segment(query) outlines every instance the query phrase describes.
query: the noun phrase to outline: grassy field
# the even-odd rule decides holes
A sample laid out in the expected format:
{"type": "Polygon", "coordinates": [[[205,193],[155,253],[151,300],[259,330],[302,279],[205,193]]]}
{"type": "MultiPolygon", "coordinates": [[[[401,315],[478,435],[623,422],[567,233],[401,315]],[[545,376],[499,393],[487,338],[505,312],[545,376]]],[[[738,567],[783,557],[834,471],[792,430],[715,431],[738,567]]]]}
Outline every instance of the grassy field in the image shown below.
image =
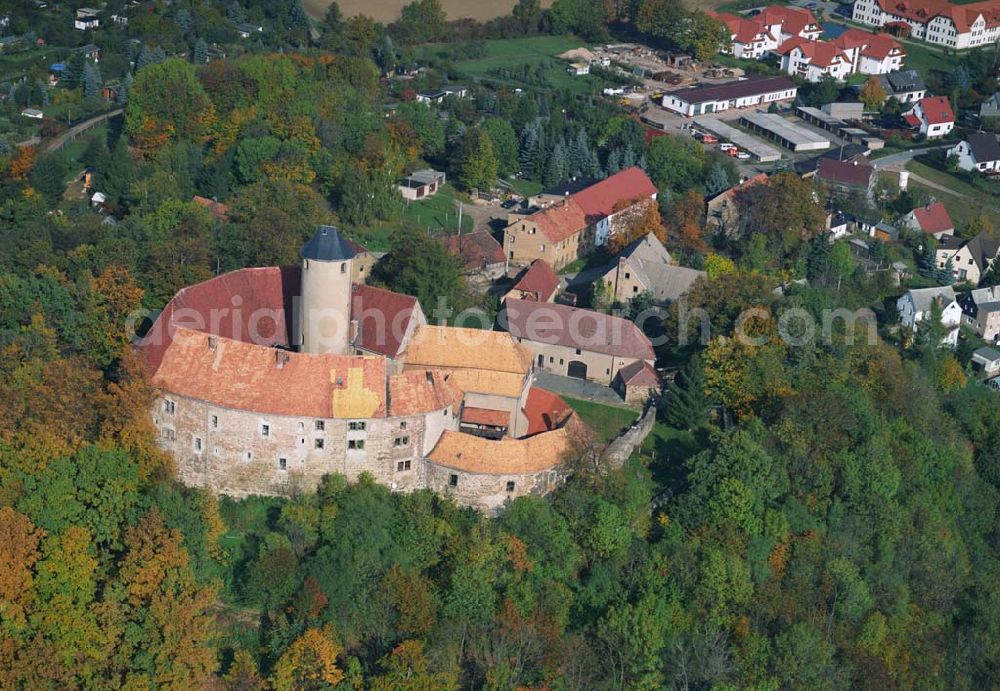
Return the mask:
{"type": "Polygon", "coordinates": [[[929,194],[943,203],[954,221],[960,226],[979,215],[985,213],[993,217],[1000,215],[1000,200],[988,196],[981,191],[949,173],[939,170],[918,161],[911,161],[906,166],[909,171],[927,180],[953,191],[949,193],[922,184],[911,177],[911,183],[926,190],[929,194]]]}
{"type": "MultiPolygon", "coordinates": [[[[462,200],[468,205],[470,200],[449,184],[445,184],[435,196],[418,201],[410,202],[403,207],[403,212],[399,219],[386,222],[379,222],[363,228],[353,228],[354,232],[367,248],[374,251],[388,251],[392,237],[406,227],[418,227],[427,229],[433,234],[453,234],[457,232],[458,224],[458,201],[462,200]]],[[[462,219],[462,228],[465,233],[471,231],[474,225],[473,219],[466,214],[462,219]]]]}
{"type": "Polygon", "coordinates": [[[598,435],[604,441],[609,441],[617,437],[624,429],[629,427],[638,417],[637,413],[629,409],[616,407],[564,396],[563,398],[566,402],[598,435]]]}
{"type": "Polygon", "coordinates": [[[573,76],[566,71],[567,63],[555,57],[571,49],[587,45],[585,41],[571,36],[535,36],[526,38],[490,40],[477,43],[485,47],[485,54],[482,58],[468,59],[454,58],[462,44],[428,44],[415,47],[413,53],[415,58],[423,62],[438,60],[450,62],[449,68],[465,79],[485,80],[514,87],[568,89],[578,92],[591,92],[597,90],[606,83],[595,75],[573,76]],[[497,70],[504,69],[515,70],[526,65],[541,66],[539,75],[544,83],[527,83],[515,76],[504,76],[496,74],[497,70]]]}
{"type": "MultiPolygon", "coordinates": [[[[487,3],[480,0],[443,0],[442,4],[450,20],[469,17],[482,21],[510,14],[517,0],[501,0],[487,3]]],[[[337,0],[341,10],[346,17],[362,14],[382,22],[392,22],[399,18],[401,9],[412,0],[380,0],[364,2],[360,0],[337,0]]],[[[333,0],[304,0],[303,4],[308,15],[320,20],[333,0]]],[[[551,6],[551,0],[541,0],[541,7],[551,6]]]]}

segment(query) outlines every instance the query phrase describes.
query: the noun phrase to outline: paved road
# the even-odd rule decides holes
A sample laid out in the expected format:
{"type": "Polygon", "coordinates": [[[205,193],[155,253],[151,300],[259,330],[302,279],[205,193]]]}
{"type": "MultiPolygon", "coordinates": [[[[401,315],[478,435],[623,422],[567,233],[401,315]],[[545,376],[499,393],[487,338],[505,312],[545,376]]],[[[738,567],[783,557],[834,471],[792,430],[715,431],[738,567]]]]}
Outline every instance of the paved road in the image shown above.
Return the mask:
{"type": "Polygon", "coordinates": [[[917,156],[932,151],[951,148],[950,144],[944,144],[909,150],[893,154],[873,160],[872,163],[878,168],[900,168],[917,156]]]}

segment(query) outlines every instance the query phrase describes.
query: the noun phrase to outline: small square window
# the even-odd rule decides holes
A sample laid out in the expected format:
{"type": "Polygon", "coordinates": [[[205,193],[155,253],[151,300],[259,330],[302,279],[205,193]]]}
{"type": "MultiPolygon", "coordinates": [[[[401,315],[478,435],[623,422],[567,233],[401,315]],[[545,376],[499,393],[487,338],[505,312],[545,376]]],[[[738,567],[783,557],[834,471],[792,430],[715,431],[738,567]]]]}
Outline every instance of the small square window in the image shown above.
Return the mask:
{"type": "Polygon", "coordinates": [[[407,421],[401,421],[400,424],[400,429],[404,429],[403,430],[407,429],[407,421]]]}
{"type": "Polygon", "coordinates": [[[581,351],[580,349],[576,349],[575,352],[576,355],[581,355],[581,351]]]}
{"type": "Polygon", "coordinates": [[[278,461],[278,465],[280,470],[287,470],[287,459],[285,458],[279,458],[278,461]]]}
{"type": "Polygon", "coordinates": [[[411,460],[406,460],[404,461],[397,461],[396,468],[397,472],[407,471],[411,469],[411,460]]]}
{"type": "Polygon", "coordinates": [[[348,440],[348,449],[361,450],[365,448],[365,440],[348,440]]]}
{"type": "Polygon", "coordinates": [[[175,430],[171,428],[164,427],[162,431],[162,435],[166,440],[171,441],[175,441],[175,430]]]}
{"type": "Polygon", "coordinates": [[[565,364],[564,363],[564,359],[562,358],[560,358],[559,363],[561,365],[565,364]]]}
{"type": "Polygon", "coordinates": [[[193,442],[193,447],[196,452],[201,452],[202,448],[202,439],[199,437],[194,437],[193,442]]]}
{"type": "Polygon", "coordinates": [[[515,491],[515,482],[513,481],[507,481],[506,484],[506,492],[511,493],[515,491]]]}
{"type": "Polygon", "coordinates": [[[449,474],[448,485],[451,487],[456,487],[458,483],[458,478],[457,474],[449,474]]]}
{"type": "Polygon", "coordinates": [[[175,414],[175,402],[166,398],[164,401],[164,412],[171,415],[175,414]]]}
{"type": "Polygon", "coordinates": [[[325,421],[321,420],[316,420],[314,424],[316,432],[317,431],[325,431],[325,421]]]}
{"type": "Polygon", "coordinates": [[[269,424],[262,424],[261,427],[261,436],[264,437],[269,437],[270,433],[270,428],[269,424]]]}
{"type": "Polygon", "coordinates": [[[211,426],[213,429],[217,429],[218,427],[219,420],[217,415],[212,415],[211,418],[211,426]]]}
{"type": "Polygon", "coordinates": [[[549,362],[550,364],[554,363],[554,357],[552,356],[549,357],[549,362]]]}
{"type": "Polygon", "coordinates": [[[320,438],[321,439],[315,439],[314,442],[314,447],[317,449],[323,449],[325,444],[325,440],[320,438]]]}
{"type": "Polygon", "coordinates": [[[245,454],[245,460],[249,462],[250,460],[251,462],[253,458],[253,454],[252,451],[247,451],[245,454]]]}
{"type": "Polygon", "coordinates": [[[354,431],[362,431],[366,430],[366,421],[353,421],[349,423],[349,430],[354,431]]]}

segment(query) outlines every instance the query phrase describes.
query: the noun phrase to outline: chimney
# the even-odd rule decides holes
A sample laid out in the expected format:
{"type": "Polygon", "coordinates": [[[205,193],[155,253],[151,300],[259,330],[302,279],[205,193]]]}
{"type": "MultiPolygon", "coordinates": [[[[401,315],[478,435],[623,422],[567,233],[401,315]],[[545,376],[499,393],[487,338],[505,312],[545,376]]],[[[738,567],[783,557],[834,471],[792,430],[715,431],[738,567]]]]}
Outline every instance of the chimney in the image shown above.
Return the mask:
{"type": "Polygon", "coordinates": [[[283,369],[284,365],[289,361],[289,354],[283,350],[277,349],[275,352],[275,365],[277,369],[283,369]]]}
{"type": "Polygon", "coordinates": [[[218,338],[216,335],[209,335],[208,340],[208,344],[209,350],[214,352],[217,348],[218,338]]]}

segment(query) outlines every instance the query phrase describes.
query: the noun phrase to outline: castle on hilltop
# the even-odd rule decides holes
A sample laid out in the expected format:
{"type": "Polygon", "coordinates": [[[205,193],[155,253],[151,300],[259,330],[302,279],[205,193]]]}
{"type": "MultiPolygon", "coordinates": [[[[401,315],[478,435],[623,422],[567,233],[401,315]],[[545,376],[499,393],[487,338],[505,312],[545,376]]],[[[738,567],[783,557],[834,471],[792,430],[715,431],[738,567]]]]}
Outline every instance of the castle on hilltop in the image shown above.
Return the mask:
{"type": "Polygon", "coordinates": [[[507,333],[429,325],[417,299],[357,282],[354,261],[360,249],[331,226],[322,226],[302,249],[300,266],[241,269],[183,289],[174,296],[138,345],[158,392],[152,411],[161,447],[174,456],[180,481],[231,496],[280,495],[312,491],[324,475],[337,472],[353,480],[365,472],[396,491],[426,488],[453,495],[458,502],[493,511],[515,496],[549,493],[563,479],[562,465],[585,429],[559,397],[535,387],[532,353],[507,333]]]}

